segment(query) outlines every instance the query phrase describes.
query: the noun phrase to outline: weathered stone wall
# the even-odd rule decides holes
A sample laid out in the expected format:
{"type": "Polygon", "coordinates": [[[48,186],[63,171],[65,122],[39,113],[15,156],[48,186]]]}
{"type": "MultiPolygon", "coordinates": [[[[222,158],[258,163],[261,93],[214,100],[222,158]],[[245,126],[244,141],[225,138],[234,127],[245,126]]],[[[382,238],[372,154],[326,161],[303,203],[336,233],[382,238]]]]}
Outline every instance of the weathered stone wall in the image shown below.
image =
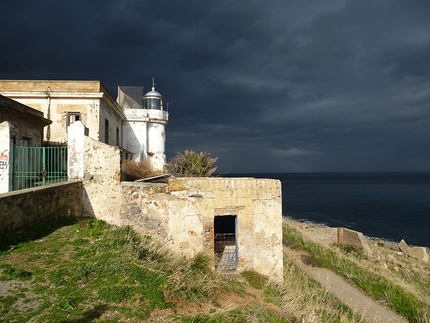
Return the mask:
{"type": "Polygon", "coordinates": [[[77,121],[69,130],[68,150],[69,154],[69,178],[82,179],[84,187],[84,215],[94,217],[116,225],[129,225],[142,235],[148,235],[166,242],[176,251],[190,258],[203,249],[214,251],[214,220],[216,216],[236,216],[236,243],[238,251],[238,271],[253,269],[281,281],[283,268],[282,257],[282,201],[281,184],[279,180],[244,178],[185,178],[171,179],[165,184],[120,182],[121,150],[84,136],[84,126],[77,121]]]}
{"type": "Polygon", "coordinates": [[[84,139],[84,167],[85,171],[83,180],[84,188],[84,215],[98,218],[114,224],[118,224],[117,220],[121,203],[120,183],[121,175],[121,149],[117,147],[111,146],[85,136],[84,139]]]}
{"type": "Polygon", "coordinates": [[[74,218],[78,218],[82,216],[82,182],[78,181],[68,181],[47,186],[16,191],[0,194],[0,236],[4,233],[28,227],[34,224],[57,219],[64,217],[74,218]]]}
{"type": "Polygon", "coordinates": [[[169,180],[169,184],[150,184],[122,183],[122,200],[118,223],[132,226],[142,234],[159,238],[168,242],[171,247],[185,256],[190,257],[204,249],[213,250],[214,232],[214,216],[233,215],[237,217],[237,227],[238,271],[252,269],[281,281],[283,268],[282,253],[282,214],[281,185],[279,180],[244,178],[180,178],[169,180]]]}
{"type": "Polygon", "coordinates": [[[83,210],[84,216],[101,219],[113,224],[118,224],[118,216],[120,208],[120,200],[121,196],[120,192],[121,168],[122,151],[119,147],[111,146],[106,144],[85,136],[85,127],[79,120],[72,125],[68,127],[68,175],[70,179],[82,180],[84,185],[83,198],[83,210]]]}

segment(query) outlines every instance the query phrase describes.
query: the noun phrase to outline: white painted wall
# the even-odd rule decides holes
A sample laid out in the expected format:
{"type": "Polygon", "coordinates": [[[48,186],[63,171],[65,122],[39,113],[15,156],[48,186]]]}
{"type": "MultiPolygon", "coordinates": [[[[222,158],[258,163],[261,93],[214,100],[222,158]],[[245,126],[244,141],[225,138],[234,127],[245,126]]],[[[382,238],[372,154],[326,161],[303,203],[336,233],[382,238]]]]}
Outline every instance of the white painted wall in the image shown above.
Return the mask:
{"type": "Polygon", "coordinates": [[[12,181],[13,179],[11,175],[12,173],[11,162],[13,158],[13,152],[12,143],[10,137],[10,128],[14,126],[5,121],[0,124],[0,193],[4,193],[9,192],[12,188],[12,181]]]}

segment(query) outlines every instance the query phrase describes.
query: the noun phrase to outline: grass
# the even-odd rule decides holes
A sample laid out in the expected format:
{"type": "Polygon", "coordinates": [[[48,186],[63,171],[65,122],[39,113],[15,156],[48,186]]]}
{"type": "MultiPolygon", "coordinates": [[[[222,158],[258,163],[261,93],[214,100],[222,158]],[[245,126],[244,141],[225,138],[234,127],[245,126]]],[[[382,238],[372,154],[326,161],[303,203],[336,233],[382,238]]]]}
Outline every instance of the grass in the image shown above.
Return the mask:
{"type": "MultiPolygon", "coordinates": [[[[273,322],[325,322],[341,323],[362,321],[353,312],[292,263],[284,261],[284,283],[274,282],[267,277],[251,270],[242,273],[246,283],[225,278],[213,270],[213,255],[201,252],[191,259],[184,259],[173,253],[162,243],[140,236],[129,227],[114,227],[100,221],[86,219],[77,222],[36,226],[29,231],[16,234],[3,241],[0,257],[0,317],[3,322],[70,322],[145,322],[152,313],[161,313],[176,322],[206,322],[210,323],[273,322]]],[[[383,300],[414,322],[429,322],[424,320],[425,307],[420,301],[383,278],[363,270],[356,264],[332,251],[304,240],[297,230],[285,228],[285,240],[307,250],[323,265],[340,273],[378,299],[383,300]]],[[[359,252],[347,246],[339,252],[357,259],[363,259],[359,252]]]]}
{"type": "Polygon", "coordinates": [[[184,267],[184,260],[174,256],[155,242],[143,239],[128,227],[119,228],[108,226],[103,221],[85,220],[62,228],[40,239],[10,244],[8,249],[1,251],[0,281],[28,281],[31,285],[25,295],[30,306],[23,306],[16,296],[17,291],[12,286],[0,300],[0,316],[3,322],[27,322],[31,318],[36,322],[69,321],[87,316],[102,316],[106,312],[110,313],[114,320],[122,318],[137,320],[144,320],[154,308],[163,309],[173,308],[173,303],[167,299],[192,299],[196,300],[209,299],[216,294],[216,290],[225,284],[215,275],[208,275],[210,271],[208,257],[200,253],[184,267]],[[206,280],[214,282],[201,285],[210,287],[199,287],[199,283],[206,280]],[[176,279],[182,280],[180,286],[171,283],[176,279]]]}
{"type": "MultiPolygon", "coordinates": [[[[329,249],[310,241],[305,241],[299,232],[285,224],[284,229],[284,238],[297,247],[307,251],[314,257],[317,262],[350,280],[354,284],[376,300],[385,302],[389,306],[412,322],[429,322],[430,313],[430,309],[429,305],[419,299],[413,294],[405,290],[391,281],[380,275],[360,266],[355,262],[335,252],[335,248],[329,249]]],[[[364,256],[358,251],[347,246],[339,248],[341,252],[359,259],[364,256]]]]}

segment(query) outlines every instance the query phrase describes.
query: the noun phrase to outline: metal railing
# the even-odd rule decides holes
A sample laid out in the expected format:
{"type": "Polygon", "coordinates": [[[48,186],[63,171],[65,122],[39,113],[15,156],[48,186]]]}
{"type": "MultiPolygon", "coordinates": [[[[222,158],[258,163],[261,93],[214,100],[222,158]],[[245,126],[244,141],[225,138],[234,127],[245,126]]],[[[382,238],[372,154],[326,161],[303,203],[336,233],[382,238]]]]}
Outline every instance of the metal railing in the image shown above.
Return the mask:
{"type": "Polygon", "coordinates": [[[67,146],[45,147],[14,146],[13,167],[13,190],[42,186],[63,181],[67,181],[67,146]]]}

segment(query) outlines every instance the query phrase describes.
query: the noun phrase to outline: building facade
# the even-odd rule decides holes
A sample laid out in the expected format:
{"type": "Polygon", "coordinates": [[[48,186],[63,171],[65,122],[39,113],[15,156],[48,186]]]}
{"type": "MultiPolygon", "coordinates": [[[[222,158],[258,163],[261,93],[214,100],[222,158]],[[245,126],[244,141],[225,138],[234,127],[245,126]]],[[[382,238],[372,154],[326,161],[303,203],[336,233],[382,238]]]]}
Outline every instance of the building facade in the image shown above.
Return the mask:
{"type": "Polygon", "coordinates": [[[0,94],[33,108],[43,113],[46,119],[52,120],[52,124],[46,130],[44,136],[44,141],[49,142],[67,142],[67,127],[76,121],[80,121],[87,127],[87,135],[91,138],[105,143],[110,145],[119,146],[121,142],[122,124],[125,117],[120,106],[116,102],[109,93],[99,81],[60,81],[38,80],[0,80],[0,94]]]}
{"type": "Polygon", "coordinates": [[[86,135],[92,139],[114,146],[118,146],[132,153],[132,158],[136,161],[147,160],[154,170],[162,171],[166,162],[165,152],[165,126],[168,121],[168,113],[163,110],[162,96],[154,88],[142,98],[143,87],[118,87],[118,99],[116,101],[100,81],[61,81],[39,80],[0,80],[0,94],[33,108],[43,113],[43,117],[52,121],[44,133],[43,141],[51,143],[66,143],[68,127],[76,121],[80,121],[86,127],[86,135]]]}
{"type": "Polygon", "coordinates": [[[44,118],[43,113],[4,96],[0,95],[0,193],[10,192],[14,185],[13,171],[14,149],[15,145],[26,146],[40,146],[43,138],[44,128],[51,124],[51,121],[44,118]]]}

